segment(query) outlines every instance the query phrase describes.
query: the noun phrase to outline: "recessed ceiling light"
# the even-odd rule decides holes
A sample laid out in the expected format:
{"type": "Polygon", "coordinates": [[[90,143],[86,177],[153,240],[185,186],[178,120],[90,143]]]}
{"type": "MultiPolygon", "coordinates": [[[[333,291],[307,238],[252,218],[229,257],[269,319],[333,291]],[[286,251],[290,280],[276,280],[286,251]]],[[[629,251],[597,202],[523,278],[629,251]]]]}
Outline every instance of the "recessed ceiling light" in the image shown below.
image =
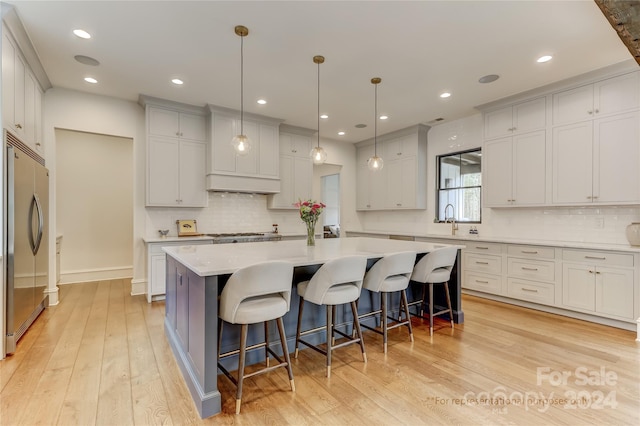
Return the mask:
{"type": "Polygon", "coordinates": [[[258,102],[257,103],[261,105],[264,105],[268,102],[264,99],[260,99],[256,101],[258,102]]]}
{"type": "Polygon", "coordinates": [[[77,55],[73,58],[78,62],[84,64],[84,65],[97,66],[101,63],[95,59],[87,56],[81,55],[77,55]]]}
{"type": "Polygon", "coordinates": [[[76,29],[72,31],[77,37],[85,39],[90,39],[91,37],[91,35],[87,32],[84,30],[80,29],[76,29]]]}
{"type": "Polygon", "coordinates": [[[94,84],[96,84],[98,82],[95,78],[91,77],[85,77],[84,80],[89,83],[94,84]]]}
{"type": "Polygon", "coordinates": [[[345,132],[343,131],[341,131],[339,132],[338,133],[339,136],[344,136],[345,134],[345,132]]]}
{"type": "Polygon", "coordinates": [[[451,93],[447,92],[444,92],[439,95],[442,98],[447,98],[451,96],[451,93]]]}
{"type": "Polygon", "coordinates": [[[385,120],[388,119],[388,116],[386,115],[382,115],[378,118],[381,120],[385,120]]]}
{"type": "Polygon", "coordinates": [[[538,63],[544,63],[550,61],[552,58],[553,57],[549,55],[546,55],[539,57],[537,60],[538,63]]]}
{"type": "Polygon", "coordinates": [[[500,78],[498,77],[500,76],[493,74],[489,74],[491,75],[486,75],[478,79],[479,83],[483,83],[484,84],[493,82],[500,78]]]}
{"type": "Polygon", "coordinates": [[[172,83],[176,85],[180,85],[184,84],[184,81],[180,79],[176,78],[175,78],[171,80],[172,83]]]}
{"type": "Polygon", "coordinates": [[[326,119],[329,117],[327,114],[323,114],[319,116],[321,117],[319,118],[326,119]]]}

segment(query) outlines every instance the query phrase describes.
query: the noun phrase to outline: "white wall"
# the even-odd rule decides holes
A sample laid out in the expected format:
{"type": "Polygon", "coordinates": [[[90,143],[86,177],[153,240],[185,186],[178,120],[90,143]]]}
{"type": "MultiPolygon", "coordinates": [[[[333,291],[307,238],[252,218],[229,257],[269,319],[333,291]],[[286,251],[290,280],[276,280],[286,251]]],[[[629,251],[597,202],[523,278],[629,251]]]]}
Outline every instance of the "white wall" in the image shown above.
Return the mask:
{"type": "MultiPolygon", "coordinates": [[[[52,88],[45,93],[43,105],[43,136],[47,166],[50,171],[50,223],[57,223],[56,213],[56,144],[55,129],[63,129],[129,138],[133,140],[134,185],[133,194],[133,281],[145,279],[145,248],[142,239],[144,230],[145,148],[145,121],[143,108],[134,102],[58,88],[52,88]]],[[[48,291],[51,305],[58,304],[58,295],[55,279],[55,260],[52,256],[50,260],[49,274],[50,280],[48,291]]],[[[51,226],[49,238],[50,243],[49,252],[53,257],[55,254],[55,245],[56,229],[51,226]]]]}
{"type": "Polygon", "coordinates": [[[132,139],[90,133],[56,129],[56,207],[56,233],[63,236],[61,254],[61,283],[81,282],[132,277],[133,247],[133,143],[132,139]]]}
{"type": "MultiPolygon", "coordinates": [[[[629,223],[640,221],[640,207],[615,207],[532,208],[482,209],[482,224],[477,226],[480,235],[504,238],[520,238],[534,240],[567,241],[620,244],[627,244],[625,229],[629,223]]],[[[362,230],[388,232],[414,232],[441,235],[449,235],[451,225],[432,223],[435,216],[436,191],[435,190],[436,156],[480,147],[482,143],[482,117],[480,113],[472,116],[433,127],[428,133],[427,164],[428,169],[427,188],[427,209],[423,211],[402,212],[362,212],[357,214],[361,217],[362,230]]],[[[469,226],[460,224],[458,233],[468,233],[469,226]]],[[[355,228],[345,228],[355,230],[360,230],[355,228]]]]}

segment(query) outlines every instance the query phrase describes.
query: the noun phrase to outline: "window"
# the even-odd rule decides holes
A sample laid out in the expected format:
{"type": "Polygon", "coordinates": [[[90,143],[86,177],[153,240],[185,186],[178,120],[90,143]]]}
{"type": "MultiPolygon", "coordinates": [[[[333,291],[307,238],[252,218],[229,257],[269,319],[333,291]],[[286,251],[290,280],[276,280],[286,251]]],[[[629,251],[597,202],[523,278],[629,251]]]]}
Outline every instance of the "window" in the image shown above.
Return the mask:
{"type": "Polygon", "coordinates": [[[481,223],[481,148],[467,151],[444,155],[437,157],[438,180],[437,187],[437,220],[443,222],[453,217],[458,222],[481,223]],[[451,205],[446,212],[444,208],[451,205]]]}

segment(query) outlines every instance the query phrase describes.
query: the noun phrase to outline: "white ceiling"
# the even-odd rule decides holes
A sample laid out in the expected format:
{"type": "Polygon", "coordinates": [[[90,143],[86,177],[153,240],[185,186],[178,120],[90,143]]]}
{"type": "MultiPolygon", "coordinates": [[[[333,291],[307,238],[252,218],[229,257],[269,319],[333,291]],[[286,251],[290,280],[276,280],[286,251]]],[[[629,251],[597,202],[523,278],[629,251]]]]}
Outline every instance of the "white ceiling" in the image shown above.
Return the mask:
{"type": "Polygon", "coordinates": [[[382,77],[378,90],[378,112],[391,118],[378,124],[378,135],[441,117],[447,121],[472,114],[475,106],[632,58],[594,2],[590,1],[175,1],[8,1],[15,6],[53,86],[137,101],[139,93],[195,105],[211,104],[240,109],[240,38],[234,32],[235,25],[246,25],[251,33],[244,40],[245,74],[245,111],[283,119],[288,124],[317,129],[317,65],[312,62],[313,55],[325,55],[326,61],[321,67],[321,111],[331,116],[320,124],[321,137],[354,142],[373,137],[374,87],[370,82],[371,77],[382,77]],[[79,64],[73,56],[86,55],[101,61],[98,67],[79,64]],[[480,84],[477,79],[487,74],[500,74],[500,80],[490,84],[480,84]],[[77,38],[71,32],[79,27],[94,35],[89,41],[77,38]],[[544,54],[553,54],[554,60],[540,65],[534,60],[544,54]],[[174,76],[186,81],[181,88],[169,83],[174,76]],[[83,81],[86,75],[100,80],[95,86],[83,81]],[[446,100],[438,98],[444,90],[453,94],[446,100]],[[260,96],[268,100],[267,106],[255,104],[260,96]],[[362,130],[353,127],[360,123],[368,125],[362,130]],[[348,132],[344,137],[336,136],[339,130],[348,132]]]}

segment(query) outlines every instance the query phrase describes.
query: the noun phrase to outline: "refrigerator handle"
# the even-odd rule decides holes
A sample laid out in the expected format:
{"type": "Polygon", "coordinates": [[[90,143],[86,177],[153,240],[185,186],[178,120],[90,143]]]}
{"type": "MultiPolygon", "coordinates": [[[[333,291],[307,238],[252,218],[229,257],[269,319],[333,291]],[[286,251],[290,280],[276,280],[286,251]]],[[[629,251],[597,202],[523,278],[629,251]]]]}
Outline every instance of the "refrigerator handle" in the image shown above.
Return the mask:
{"type": "Polygon", "coordinates": [[[31,248],[34,255],[38,253],[42,239],[43,233],[43,228],[44,220],[42,208],[38,195],[34,193],[33,197],[30,210],[30,218],[29,223],[30,229],[32,224],[33,206],[35,205],[38,215],[38,232],[34,242],[33,235],[33,231],[31,228],[29,233],[30,241],[31,248]]]}

